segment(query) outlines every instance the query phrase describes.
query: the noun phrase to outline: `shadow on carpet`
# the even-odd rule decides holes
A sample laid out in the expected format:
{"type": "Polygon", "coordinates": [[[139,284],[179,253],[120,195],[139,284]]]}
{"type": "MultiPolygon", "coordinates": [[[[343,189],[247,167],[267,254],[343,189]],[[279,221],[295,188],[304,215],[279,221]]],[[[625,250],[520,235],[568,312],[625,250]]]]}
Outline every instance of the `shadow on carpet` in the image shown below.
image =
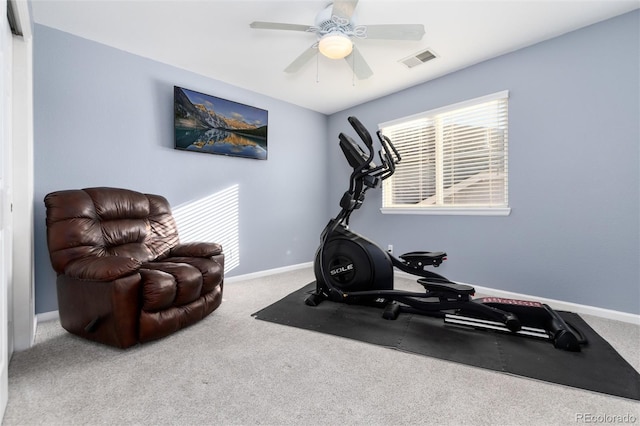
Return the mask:
{"type": "Polygon", "coordinates": [[[580,329],[590,343],[579,352],[569,352],[555,349],[550,342],[497,333],[473,330],[444,324],[442,319],[402,313],[395,321],[384,320],[380,309],[370,307],[344,304],[326,301],[315,307],[305,305],[304,300],[309,292],[315,290],[315,283],[311,283],[254,314],[257,319],[348,338],[408,352],[578,388],[636,400],[640,400],[640,374],[628,363],[578,315],[570,312],[559,312],[564,319],[580,329]]]}

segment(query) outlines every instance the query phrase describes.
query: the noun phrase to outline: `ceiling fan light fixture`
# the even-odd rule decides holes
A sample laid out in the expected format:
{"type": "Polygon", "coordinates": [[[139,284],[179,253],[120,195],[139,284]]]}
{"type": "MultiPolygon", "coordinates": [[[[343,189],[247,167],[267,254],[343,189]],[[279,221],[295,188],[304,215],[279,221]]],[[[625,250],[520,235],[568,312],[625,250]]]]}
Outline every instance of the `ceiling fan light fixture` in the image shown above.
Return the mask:
{"type": "Polygon", "coordinates": [[[353,49],[353,44],[348,35],[338,31],[332,32],[325,35],[320,39],[318,47],[321,53],[325,56],[331,59],[343,59],[351,53],[353,49]]]}

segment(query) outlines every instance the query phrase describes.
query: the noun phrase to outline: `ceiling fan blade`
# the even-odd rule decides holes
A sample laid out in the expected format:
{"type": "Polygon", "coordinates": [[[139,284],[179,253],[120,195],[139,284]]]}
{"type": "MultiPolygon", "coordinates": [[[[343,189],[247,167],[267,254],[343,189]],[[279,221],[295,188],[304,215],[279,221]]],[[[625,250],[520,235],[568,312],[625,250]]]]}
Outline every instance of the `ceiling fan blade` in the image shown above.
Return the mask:
{"type": "Polygon", "coordinates": [[[346,20],[350,21],[358,2],[358,0],[335,0],[333,3],[332,16],[337,16],[346,20]]]}
{"type": "Polygon", "coordinates": [[[366,25],[366,39],[373,39],[404,40],[421,40],[424,34],[425,34],[424,25],[420,24],[382,24],[380,25],[366,25]]]}
{"type": "Polygon", "coordinates": [[[356,77],[361,80],[371,77],[374,74],[364,58],[359,51],[355,45],[353,47],[352,53],[344,58],[348,63],[352,69],[356,77]]]}
{"type": "Polygon", "coordinates": [[[311,27],[307,25],[281,23],[269,22],[255,21],[250,24],[250,28],[259,29],[286,30],[297,31],[308,31],[311,27]]]}
{"type": "Polygon", "coordinates": [[[301,69],[303,65],[304,65],[317,54],[318,50],[316,44],[314,44],[295,59],[292,63],[287,66],[284,71],[288,73],[294,73],[301,69]]]}

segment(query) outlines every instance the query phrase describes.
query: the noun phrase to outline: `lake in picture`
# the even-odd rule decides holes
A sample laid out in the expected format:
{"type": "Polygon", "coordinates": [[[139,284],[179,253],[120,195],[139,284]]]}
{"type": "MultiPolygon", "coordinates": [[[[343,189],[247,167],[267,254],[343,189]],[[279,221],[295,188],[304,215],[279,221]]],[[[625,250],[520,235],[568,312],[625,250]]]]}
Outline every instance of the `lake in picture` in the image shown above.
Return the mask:
{"type": "Polygon", "coordinates": [[[181,150],[242,157],[263,160],[267,160],[267,131],[268,111],[193,91],[175,86],[174,91],[174,114],[175,148],[181,150]]]}
{"type": "Polygon", "coordinates": [[[175,128],[176,148],[185,150],[210,153],[215,154],[238,156],[260,159],[267,159],[266,140],[247,136],[227,130],[211,129],[207,130],[175,128]]]}

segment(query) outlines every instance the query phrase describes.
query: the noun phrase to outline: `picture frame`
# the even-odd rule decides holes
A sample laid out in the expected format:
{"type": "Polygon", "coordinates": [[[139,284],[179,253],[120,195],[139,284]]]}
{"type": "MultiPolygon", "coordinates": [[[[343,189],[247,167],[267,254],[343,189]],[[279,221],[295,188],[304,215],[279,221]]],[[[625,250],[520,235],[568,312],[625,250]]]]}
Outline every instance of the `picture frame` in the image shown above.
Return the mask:
{"type": "Polygon", "coordinates": [[[180,150],[263,160],[267,160],[268,146],[268,111],[263,109],[224,99],[177,86],[174,86],[174,148],[180,150]]]}

